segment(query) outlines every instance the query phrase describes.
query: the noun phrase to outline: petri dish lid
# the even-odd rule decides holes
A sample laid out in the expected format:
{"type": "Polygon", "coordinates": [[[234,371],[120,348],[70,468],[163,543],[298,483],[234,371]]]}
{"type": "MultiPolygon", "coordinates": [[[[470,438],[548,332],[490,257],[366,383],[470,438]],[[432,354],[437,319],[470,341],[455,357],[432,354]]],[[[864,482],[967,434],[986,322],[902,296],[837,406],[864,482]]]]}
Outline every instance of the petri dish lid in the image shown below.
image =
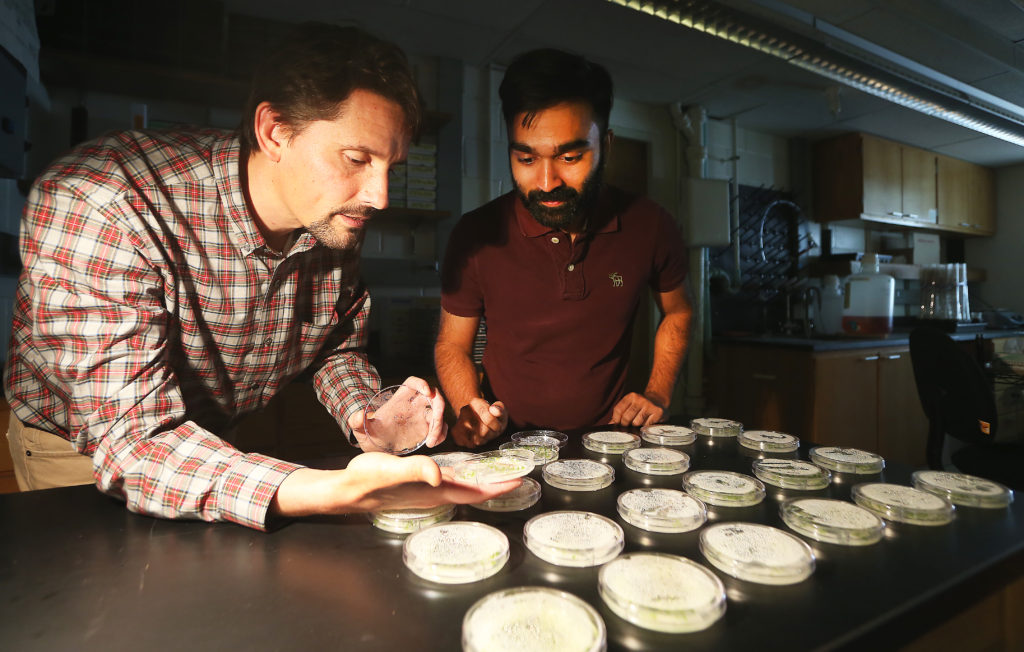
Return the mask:
{"type": "Polygon", "coordinates": [[[765,483],[785,489],[808,490],[816,490],[826,488],[830,483],[831,473],[826,469],[806,461],[769,458],[753,461],[752,466],[753,475],[765,483]]]}
{"type": "Polygon", "coordinates": [[[733,437],[737,436],[742,432],[743,428],[741,423],[736,421],[720,418],[710,418],[706,417],[692,419],[689,426],[693,431],[699,434],[714,437],[733,437]]]}
{"type": "Polygon", "coordinates": [[[608,518],[591,512],[566,510],[550,512],[533,517],[524,525],[523,540],[526,547],[538,557],[555,565],[574,567],[586,567],[599,565],[614,559],[622,550],[624,543],[623,530],[617,523],[608,518]]]}
{"type": "Polygon", "coordinates": [[[691,461],[687,454],[676,450],[664,448],[637,448],[627,451],[623,456],[624,466],[634,471],[651,475],[670,475],[682,473],[688,470],[691,461]]]}
{"type": "Polygon", "coordinates": [[[762,430],[750,430],[741,432],[738,436],[738,443],[746,448],[771,453],[782,453],[795,451],[799,449],[800,439],[793,435],[776,431],[762,430]]]}
{"type": "Polygon", "coordinates": [[[523,450],[528,451],[533,454],[535,467],[557,460],[559,455],[559,446],[558,441],[553,438],[547,437],[539,436],[532,438],[527,438],[514,442],[507,442],[500,445],[498,450],[523,450]],[[535,441],[533,440],[547,440],[545,441],[535,441]]]}
{"type": "Polygon", "coordinates": [[[765,495],[764,485],[756,479],[747,475],[728,471],[691,471],[683,476],[683,487],[686,492],[707,504],[726,507],[742,507],[755,505],[761,502],[765,495]]]}
{"type": "Polygon", "coordinates": [[[541,494],[540,483],[529,477],[524,477],[519,487],[507,493],[480,503],[472,504],[472,506],[482,510],[494,512],[507,512],[525,510],[537,503],[541,494]]]}
{"type": "Polygon", "coordinates": [[[665,446],[679,446],[691,444],[696,440],[696,433],[691,429],[683,426],[667,424],[653,424],[641,427],[641,436],[644,441],[655,444],[665,446]]]}
{"type": "Polygon", "coordinates": [[[972,475],[943,471],[925,470],[912,473],[912,483],[914,487],[945,498],[955,505],[988,508],[1004,508],[1013,501],[1013,491],[999,483],[972,475]]]}
{"type": "Polygon", "coordinates": [[[447,584],[457,584],[475,582],[496,574],[506,563],[509,557],[509,542],[504,533],[493,527],[482,523],[466,521],[453,521],[425,527],[410,535],[403,544],[403,561],[408,568],[419,577],[435,582],[447,584]]]}
{"type": "Polygon", "coordinates": [[[703,525],[707,519],[706,507],[701,501],[679,490],[657,488],[629,490],[620,494],[617,500],[617,511],[625,521],[641,529],[656,532],[674,533],[691,531],[703,525]]]}
{"type": "Polygon", "coordinates": [[[452,451],[454,452],[438,453],[429,456],[440,467],[453,467],[458,463],[474,455],[474,453],[463,451],[452,451]]]}
{"type": "Polygon", "coordinates": [[[514,433],[510,441],[517,442],[523,439],[527,439],[535,437],[549,437],[557,440],[560,448],[565,446],[568,440],[568,434],[553,430],[528,430],[514,433]]]}
{"type": "Polygon", "coordinates": [[[953,520],[954,507],[947,499],[928,492],[908,486],[886,483],[863,483],[852,486],[851,493],[854,502],[886,520],[918,525],[938,526],[947,524],[953,520]]]}
{"type": "Polygon", "coordinates": [[[395,510],[380,510],[371,512],[367,515],[373,525],[379,529],[394,533],[407,534],[437,523],[449,521],[453,518],[456,508],[451,503],[431,508],[395,510]]]}
{"type": "Polygon", "coordinates": [[[464,652],[521,652],[525,650],[555,650],[559,652],[600,652],[605,650],[607,636],[604,622],[594,607],[572,594],[547,587],[525,586],[498,591],[485,596],[472,605],[463,619],[462,632],[462,644],[464,652]]]}
{"type": "Polygon", "coordinates": [[[640,446],[641,442],[639,435],[618,431],[597,431],[584,434],[582,440],[584,447],[595,452],[614,454],[620,454],[640,446]]]}
{"type": "Polygon", "coordinates": [[[780,507],[780,516],[785,524],[798,533],[822,542],[851,546],[871,545],[882,539],[884,532],[884,523],[877,515],[857,505],[841,500],[818,498],[802,498],[785,501],[780,507]]]}
{"type": "Polygon", "coordinates": [[[881,456],[874,453],[854,448],[828,447],[819,446],[811,449],[808,456],[812,462],[822,467],[833,471],[858,474],[873,474],[880,473],[885,465],[884,460],[881,456]]]}
{"type": "Polygon", "coordinates": [[[465,483],[484,484],[496,483],[524,476],[534,469],[534,457],[532,452],[520,449],[491,451],[473,455],[456,464],[453,468],[455,480],[465,483]]]}
{"type": "Polygon", "coordinates": [[[598,575],[598,590],[603,600],[616,615],[642,628],[670,633],[692,632],[705,629],[722,617],[726,609],[726,597],[723,583],[715,574],[703,566],[683,557],[661,553],[638,552],[622,555],[601,568],[598,575]]]}
{"type": "Polygon", "coordinates": [[[724,572],[739,579],[763,584],[780,585],[800,582],[812,574],[815,566],[815,557],[809,545],[792,534],[770,526],[743,522],[729,522],[706,527],[700,534],[699,547],[702,553],[710,563],[724,572]]]}
{"type": "Polygon", "coordinates": [[[542,476],[545,482],[554,487],[572,491],[593,491],[609,486],[614,480],[615,473],[614,468],[607,464],[593,460],[583,459],[567,459],[553,462],[544,466],[542,470],[542,476]]]}
{"type": "Polygon", "coordinates": [[[382,389],[370,399],[364,410],[365,419],[364,427],[367,438],[379,449],[385,452],[400,455],[411,453],[424,445],[429,434],[430,423],[433,418],[433,410],[430,397],[411,387],[404,385],[394,385],[382,389]]]}

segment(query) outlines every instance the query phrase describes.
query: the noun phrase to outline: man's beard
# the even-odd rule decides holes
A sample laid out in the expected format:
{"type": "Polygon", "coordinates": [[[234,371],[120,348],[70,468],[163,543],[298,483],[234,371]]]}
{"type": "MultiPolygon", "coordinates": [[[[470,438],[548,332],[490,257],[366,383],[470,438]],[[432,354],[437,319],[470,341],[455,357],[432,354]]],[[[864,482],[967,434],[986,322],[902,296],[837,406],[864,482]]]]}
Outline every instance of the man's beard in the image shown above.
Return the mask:
{"type": "Polygon", "coordinates": [[[337,215],[342,214],[354,217],[367,218],[371,219],[381,212],[377,208],[366,206],[345,206],[332,211],[327,215],[310,223],[306,230],[312,235],[323,245],[336,250],[353,250],[359,246],[365,233],[365,228],[353,228],[340,224],[332,224],[332,218],[337,215]]]}
{"type": "Polygon", "coordinates": [[[519,185],[515,184],[517,194],[529,212],[538,223],[549,228],[572,232],[580,232],[584,226],[585,216],[596,199],[602,183],[605,162],[602,154],[595,168],[585,180],[579,192],[568,186],[562,186],[551,191],[533,190],[525,194],[519,185]],[[543,206],[542,201],[564,201],[563,205],[556,207],[543,206]]]}

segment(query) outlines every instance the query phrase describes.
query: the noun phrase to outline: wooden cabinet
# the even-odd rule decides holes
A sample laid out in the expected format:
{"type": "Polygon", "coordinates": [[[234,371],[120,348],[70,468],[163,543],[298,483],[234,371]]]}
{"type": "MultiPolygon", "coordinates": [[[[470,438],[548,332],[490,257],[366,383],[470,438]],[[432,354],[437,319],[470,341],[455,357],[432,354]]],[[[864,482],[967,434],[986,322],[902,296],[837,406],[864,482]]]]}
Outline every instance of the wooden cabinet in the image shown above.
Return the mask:
{"type": "Polygon", "coordinates": [[[969,235],[993,235],[995,230],[995,180],[991,169],[866,134],[851,133],[817,142],[814,146],[814,218],[821,222],[856,220],[969,235]]]}
{"type": "Polygon", "coordinates": [[[869,135],[853,133],[816,143],[814,151],[815,167],[815,216],[820,221],[860,219],[903,225],[934,223],[936,212],[936,154],[869,135]]]}
{"type": "Polygon", "coordinates": [[[988,168],[945,156],[938,156],[938,224],[945,230],[975,235],[992,235],[995,230],[995,187],[994,172],[988,168]]]}
{"type": "Polygon", "coordinates": [[[718,359],[713,368],[713,389],[719,415],[741,421],[749,429],[773,429],[791,433],[808,442],[859,448],[876,452],[888,459],[918,466],[925,465],[925,448],[928,425],[919,401],[907,346],[884,347],[814,353],[805,349],[729,343],[716,345],[718,359]]]}

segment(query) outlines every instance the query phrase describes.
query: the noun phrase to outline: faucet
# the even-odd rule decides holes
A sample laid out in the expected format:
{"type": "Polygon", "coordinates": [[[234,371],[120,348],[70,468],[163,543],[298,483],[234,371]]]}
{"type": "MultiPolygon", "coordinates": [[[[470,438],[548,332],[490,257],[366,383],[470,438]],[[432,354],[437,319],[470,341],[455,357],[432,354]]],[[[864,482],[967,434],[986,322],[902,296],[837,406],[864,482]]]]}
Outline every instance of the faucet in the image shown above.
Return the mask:
{"type": "Polygon", "coordinates": [[[803,288],[801,294],[801,298],[804,308],[802,323],[804,337],[811,337],[816,330],[814,319],[819,319],[821,314],[821,293],[819,288],[815,286],[803,288]],[[812,299],[814,307],[813,319],[811,316],[812,299]]]}

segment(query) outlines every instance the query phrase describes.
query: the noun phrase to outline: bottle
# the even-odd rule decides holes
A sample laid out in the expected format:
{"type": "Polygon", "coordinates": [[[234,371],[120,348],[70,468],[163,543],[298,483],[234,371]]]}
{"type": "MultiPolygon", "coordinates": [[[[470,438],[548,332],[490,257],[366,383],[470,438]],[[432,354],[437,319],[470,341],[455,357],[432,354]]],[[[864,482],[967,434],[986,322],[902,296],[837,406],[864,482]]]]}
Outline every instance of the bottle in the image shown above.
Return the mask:
{"type": "Polygon", "coordinates": [[[827,275],[823,277],[821,292],[821,323],[822,333],[826,335],[835,335],[842,333],[842,320],[844,301],[844,290],[837,275],[827,275]]]}
{"type": "Polygon", "coordinates": [[[877,254],[865,254],[863,258],[861,272],[847,277],[844,289],[844,301],[842,321],[843,332],[850,335],[865,336],[885,336],[892,332],[895,294],[895,281],[893,277],[880,273],[877,254]]]}

